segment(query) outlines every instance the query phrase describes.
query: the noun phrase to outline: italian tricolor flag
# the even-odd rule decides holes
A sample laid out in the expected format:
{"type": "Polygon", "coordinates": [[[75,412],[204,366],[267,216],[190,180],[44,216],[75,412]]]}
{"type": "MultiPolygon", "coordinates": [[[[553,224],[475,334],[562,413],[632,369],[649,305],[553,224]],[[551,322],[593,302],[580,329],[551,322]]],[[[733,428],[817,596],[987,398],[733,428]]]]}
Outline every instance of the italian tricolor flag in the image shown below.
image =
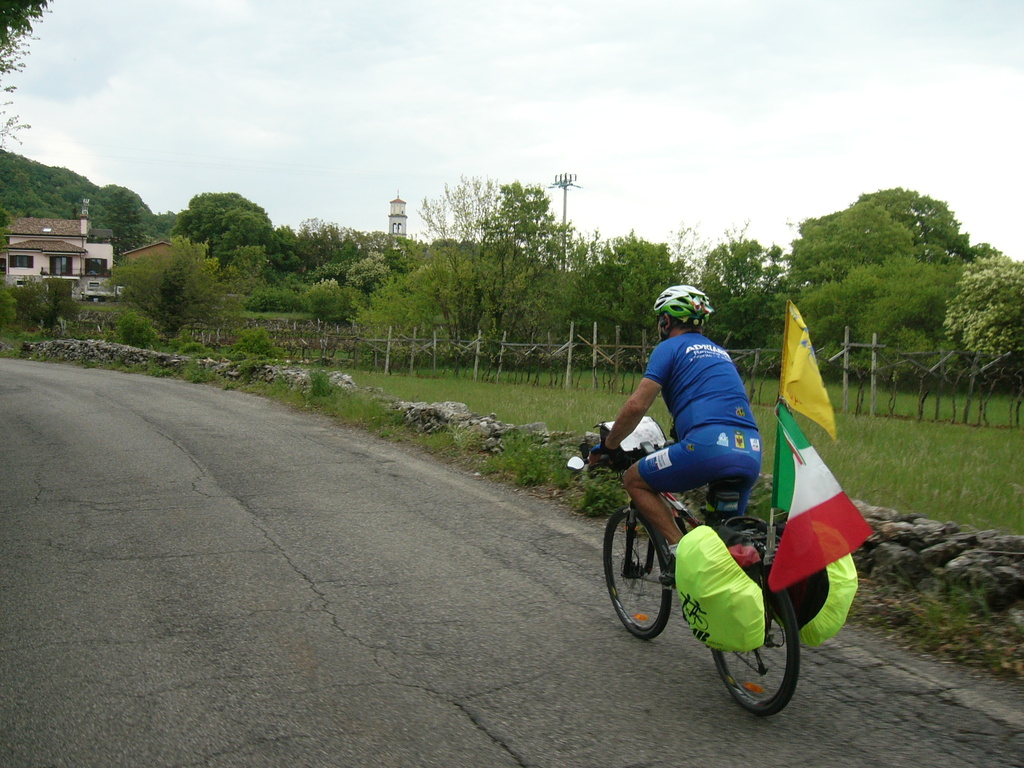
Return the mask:
{"type": "Polygon", "coordinates": [[[831,563],[856,550],[873,532],[804,435],[785,403],[781,402],[776,407],[778,427],[773,480],[773,507],[789,511],[784,535],[779,544],[769,578],[769,589],[779,591],[823,569],[831,563]]]}

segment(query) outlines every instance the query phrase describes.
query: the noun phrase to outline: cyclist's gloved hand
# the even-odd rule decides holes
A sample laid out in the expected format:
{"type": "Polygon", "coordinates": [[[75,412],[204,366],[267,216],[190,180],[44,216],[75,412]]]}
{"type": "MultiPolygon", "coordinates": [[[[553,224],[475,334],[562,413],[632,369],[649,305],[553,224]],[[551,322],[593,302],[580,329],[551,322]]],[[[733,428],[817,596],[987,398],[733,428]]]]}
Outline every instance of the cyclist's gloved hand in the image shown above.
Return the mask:
{"type": "Polygon", "coordinates": [[[631,463],[624,450],[620,447],[611,450],[600,443],[591,450],[588,458],[588,462],[591,467],[598,466],[603,466],[610,467],[617,470],[623,470],[629,467],[631,463]]]}

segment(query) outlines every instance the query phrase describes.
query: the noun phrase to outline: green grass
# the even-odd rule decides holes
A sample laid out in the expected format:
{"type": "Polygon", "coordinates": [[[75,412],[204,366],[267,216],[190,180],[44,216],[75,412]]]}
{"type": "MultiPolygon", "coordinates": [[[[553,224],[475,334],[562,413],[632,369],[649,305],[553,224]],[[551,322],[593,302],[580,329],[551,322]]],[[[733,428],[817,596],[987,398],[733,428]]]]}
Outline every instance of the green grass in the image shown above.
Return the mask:
{"type": "MultiPolygon", "coordinates": [[[[799,416],[806,433],[850,497],[905,513],[916,513],[937,520],[1024,533],[1024,430],[986,428],[910,420],[836,414],[839,440],[834,442],[823,430],[799,416]]],[[[352,372],[357,385],[377,387],[403,400],[433,402],[451,400],[466,403],[471,410],[484,415],[494,413],[501,420],[515,425],[542,421],[552,430],[582,433],[600,421],[614,418],[625,397],[601,391],[557,389],[525,385],[483,383],[461,378],[428,378],[365,372],[352,372]]],[[[771,473],[775,439],[775,417],[770,407],[754,407],[764,440],[764,471],[771,473]]],[[[650,413],[667,430],[669,423],[667,412],[660,398],[650,413]]]]}

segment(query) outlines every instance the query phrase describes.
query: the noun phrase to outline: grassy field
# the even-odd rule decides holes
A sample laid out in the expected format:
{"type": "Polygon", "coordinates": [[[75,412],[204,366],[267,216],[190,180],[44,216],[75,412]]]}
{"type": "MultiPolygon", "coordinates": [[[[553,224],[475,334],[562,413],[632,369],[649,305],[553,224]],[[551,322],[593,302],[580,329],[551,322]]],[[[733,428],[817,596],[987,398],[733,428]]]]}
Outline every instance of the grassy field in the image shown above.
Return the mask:
{"type": "MultiPolygon", "coordinates": [[[[836,414],[839,440],[834,442],[821,428],[799,417],[808,437],[851,497],[908,513],[917,513],[941,521],[951,520],[981,528],[1000,528],[1024,534],[1024,430],[985,428],[908,420],[836,414]]],[[[456,401],[466,403],[472,411],[485,415],[493,413],[504,422],[519,424],[543,421],[549,429],[582,433],[600,421],[614,418],[625,397],[600,391],[558,389],[525,385],[475,383],[467,379],[414,377],[355,371],[352,375],[360,387],[377,387],[405,401],[456,401]]],[[[770,472],[775,440],[774,415],[768,407],[754,407],[763,434],[765,449],[765,471],[770,472]]],[[[669,423],[668,413],[660,399],[650,413],[667,430],[669,423]]]]}

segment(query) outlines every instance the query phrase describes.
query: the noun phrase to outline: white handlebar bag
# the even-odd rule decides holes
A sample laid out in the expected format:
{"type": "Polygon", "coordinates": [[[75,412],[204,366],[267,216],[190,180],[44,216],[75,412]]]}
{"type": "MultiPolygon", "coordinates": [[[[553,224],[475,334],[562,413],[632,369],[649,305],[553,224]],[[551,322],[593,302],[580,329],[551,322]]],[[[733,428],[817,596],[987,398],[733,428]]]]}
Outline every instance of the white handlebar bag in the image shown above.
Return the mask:
{"type": "Polygon", "coordinates": [[[683,537],[678,546],[676,556],[676,586],[683,604],[684,614],[695,637],[714,650],[744,652],[760,647],[764,643],[765,631],[764,601],[761,588],[739,565],[718,533],[711,526],[698,526],[683,537]]]}

